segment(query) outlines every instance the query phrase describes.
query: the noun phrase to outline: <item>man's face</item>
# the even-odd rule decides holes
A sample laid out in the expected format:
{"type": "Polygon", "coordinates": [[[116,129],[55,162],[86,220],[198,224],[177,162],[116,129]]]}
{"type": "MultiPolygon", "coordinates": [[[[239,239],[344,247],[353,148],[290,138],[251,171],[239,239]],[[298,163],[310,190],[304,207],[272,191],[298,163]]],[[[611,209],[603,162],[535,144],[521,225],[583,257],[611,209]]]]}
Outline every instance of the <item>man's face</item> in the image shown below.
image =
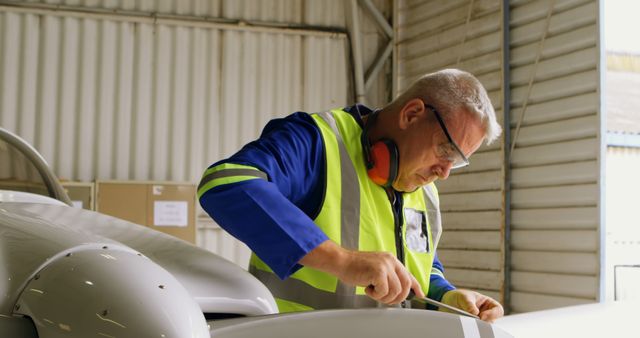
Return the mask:
{"type": "MultiPolygon", "coordinates": [[[[400,160],[398,176],[392,185],[397,191],[411,192],[438,179],[444,179],[448,177],[453,164],[450,157],[445,155],[455,150],[437,120],[434,112],[419,100],[405,112],[401,113],[400,125],[403,130],[397,141],[400,154],[400,160]]],[[[450,136],[467,158],[481,146],[484,136],[480,121],[472,115],[464,111],[456,111],[443,121],[450,136]]]]}

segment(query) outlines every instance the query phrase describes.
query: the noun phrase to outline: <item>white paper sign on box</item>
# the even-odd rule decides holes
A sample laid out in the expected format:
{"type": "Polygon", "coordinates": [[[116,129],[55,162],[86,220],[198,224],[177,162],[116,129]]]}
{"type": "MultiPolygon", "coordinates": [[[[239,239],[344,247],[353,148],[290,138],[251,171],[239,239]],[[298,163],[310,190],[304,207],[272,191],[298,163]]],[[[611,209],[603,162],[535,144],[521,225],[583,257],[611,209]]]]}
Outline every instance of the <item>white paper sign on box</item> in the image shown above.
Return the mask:
{"type": "Polygon", "coordinates": [[[188,224],[188,203],[185,201],[154,201],[154,226],[173,226],[186,227],[188,224]]]}

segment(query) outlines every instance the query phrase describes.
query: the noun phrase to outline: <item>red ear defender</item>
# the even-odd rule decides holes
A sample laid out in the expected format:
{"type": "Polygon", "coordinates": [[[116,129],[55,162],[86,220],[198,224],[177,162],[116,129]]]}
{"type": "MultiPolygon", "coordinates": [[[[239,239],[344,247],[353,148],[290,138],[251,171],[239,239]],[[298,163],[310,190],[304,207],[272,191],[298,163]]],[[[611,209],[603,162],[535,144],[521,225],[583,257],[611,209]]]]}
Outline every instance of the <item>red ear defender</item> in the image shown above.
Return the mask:
{"type": "Polygon", "coordinates": [[[386,188],[390,187],[395,180],[398,172],[398,150],[396,145],[391,139],[382,139],[371,145],[368,138],[368,133],[370,128],[375,122],[379,111],[374,111],[371,114],[364,127],[363,133],[361,135],[361,141],[364,153],[366,167],[369,178],[375,183],[386,188]]]}
{"type": "Polygon", "coordinates": [[[397,148],[392,140],[384,139],[373,144],[370,149],[371,162],[371,166],[367,171],[368,175],[373,182],[384,187],[390,187],[397,176],[397,166],[398,160],[397,148]]]}

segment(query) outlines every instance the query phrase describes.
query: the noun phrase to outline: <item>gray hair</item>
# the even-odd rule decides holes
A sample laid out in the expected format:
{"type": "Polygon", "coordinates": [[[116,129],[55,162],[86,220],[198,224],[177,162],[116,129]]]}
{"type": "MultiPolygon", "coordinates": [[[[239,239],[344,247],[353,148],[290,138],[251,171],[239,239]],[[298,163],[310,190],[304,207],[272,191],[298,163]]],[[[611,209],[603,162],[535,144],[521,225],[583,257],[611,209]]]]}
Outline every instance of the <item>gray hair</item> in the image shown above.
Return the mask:
{"type": "Polygon", "coordinates": [[[494,109],[485,89],[476,77],[467,72],[456,69],[445,69],[440,71],[424,75],[415,82],[403,93],[388,105],[393,108],[400,108],[412,99],[419,98],[438,107],[445,120],[453,111],[464,110],[479,118],[484,129],[486,144],[490,144],[500,136],[502,129],[498,123],[494,109]]]}

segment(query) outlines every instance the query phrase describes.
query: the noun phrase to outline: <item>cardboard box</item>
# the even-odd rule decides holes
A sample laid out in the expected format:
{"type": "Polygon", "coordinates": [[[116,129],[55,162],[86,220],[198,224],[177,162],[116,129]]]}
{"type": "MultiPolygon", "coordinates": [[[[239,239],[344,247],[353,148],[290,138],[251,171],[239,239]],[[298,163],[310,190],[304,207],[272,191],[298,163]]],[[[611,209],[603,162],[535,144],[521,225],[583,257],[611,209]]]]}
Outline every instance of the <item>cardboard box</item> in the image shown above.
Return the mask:
{"type": "Polygon", "coordinates": [[[63,182],[60,182],[75,207],[90,210],[94,210],[95,202],[95,186],[93,182],[74,182],[67,181],[63,182]]]}
{"type": "Polygon", "coordinates": [[[109,181],[96,181],[96,210],[100,212],[146,226],[151,228],[177,237],[195,244],[196,239],[195,218],[195,208],[196,186],[190,183],[156,182],[109,181]]]}

